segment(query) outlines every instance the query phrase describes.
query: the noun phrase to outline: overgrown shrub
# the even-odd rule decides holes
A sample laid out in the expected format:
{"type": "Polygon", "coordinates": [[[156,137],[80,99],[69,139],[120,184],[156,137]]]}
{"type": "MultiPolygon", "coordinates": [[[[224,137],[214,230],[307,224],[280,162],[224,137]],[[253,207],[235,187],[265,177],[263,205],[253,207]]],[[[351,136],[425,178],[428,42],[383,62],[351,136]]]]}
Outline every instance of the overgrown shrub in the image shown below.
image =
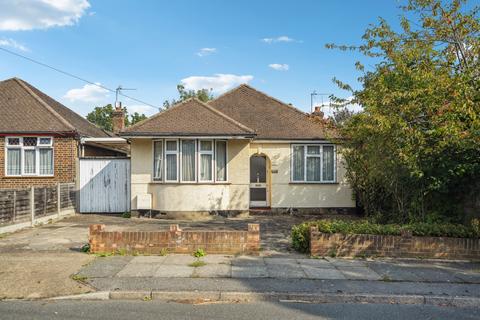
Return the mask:
{"type": "Polygon", "coordinates": [[[480,235],[474,228],[459,224],[443,223],[416,223],[403,225],[395,224],[379,224],[370,222],[366,220],[349,221],[341,220],[321,220],[315,221],[307,222],[293,226],[291,231],[292,243],[292,247],[299,252],[308,252],[309,248],[310,234],[309,230],[311,226],[317,226],[319,231],[325,233],[358,234],[391,235],[401,235],[405,233],[410,233],[414,236],[454,237],[463,238],[474,238],[480,235]]]}

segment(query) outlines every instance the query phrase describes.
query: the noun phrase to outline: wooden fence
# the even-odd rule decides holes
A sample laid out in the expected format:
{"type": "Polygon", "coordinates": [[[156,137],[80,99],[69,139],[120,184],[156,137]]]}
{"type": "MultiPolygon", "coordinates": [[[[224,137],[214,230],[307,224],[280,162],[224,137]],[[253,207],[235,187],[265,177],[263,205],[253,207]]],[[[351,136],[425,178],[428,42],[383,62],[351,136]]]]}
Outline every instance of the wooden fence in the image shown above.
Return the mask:
{"type": "MultiPolygon", "coordinates": [[[[64,183],[52,186],[38,187],[33,187],[26,189],[0,189],[0,229],[5,229],[2,227],[9,226],[22,225],[20,228],[27,224],[34,225],[47,219],[64,214],[74,212],[76,200],[76,189],[74,183],[64,183]]],[[[8,228],[8,232],[11,229],[19,229],[17,228],[8,228]]]]}

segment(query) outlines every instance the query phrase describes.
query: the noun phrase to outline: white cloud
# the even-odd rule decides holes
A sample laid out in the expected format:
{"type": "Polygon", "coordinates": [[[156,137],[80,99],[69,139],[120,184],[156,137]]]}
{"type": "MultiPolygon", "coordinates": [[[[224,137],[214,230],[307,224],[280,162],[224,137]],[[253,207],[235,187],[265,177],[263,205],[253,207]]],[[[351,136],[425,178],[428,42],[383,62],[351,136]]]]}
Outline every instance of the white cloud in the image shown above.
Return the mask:
{"type": "Polygon", "coordinates": [[[146,116],[150,116],[160,111],[156,108],[146,105],[131,105],[125,104],[126,107],[129,114],[131,115],[136,112],[137,112],[140,114],[145,114],[146,116]]]}
{"type": "Polygon", "coordinates": [[[85,14],[90,5],[87,0],[18,0],[14,1],[0,1],[0,30],[17,31],[21,30],[44,29],[52,27],[57,27],[73,25],[85,14]]]}
{"type": "Polygon", "coordinates": [[[213,54],[214,54],[218,51],[217,50],[216,48],[202,48],[195,54],[198,55],[200,57],[207,56],[213,54]]]}
{"type": "Polygon", "coordinates": [[[251,75],[245,75],[223,74],[216,74],[212,76],[191,76],[181,80],[181,83],[184,84],[185,88],[189,90],[212,89],[213,94],[220,94],[234,87],[243,83],[247,83],[251,81],[254,77],[251,75]]]}
{"type": "Polygon", "coordinates": [[[300,42],[296,40],[287,36],[279,36],[277,37],[265,38],[261,39],[261,41],[269,44],[280,42],[300,42]]]}
{"type": "MultiPolygon", "coordinates": [[[[321,111],[324,112],[324,116],[327,117],[332,117],[337,109],[335,107],[331,106],[331,101],[324,101],[322,105],[322,103],[314,105],[314,107],[321,107],[321,111]]],[[[345,105],[345,108],[350,111],[356,113],[363,111],[363,107],[360,105],[356,103],[350,103],[345,105]]],[[[346,98],[346,100],[351,102],[353,99],[352,95],[351,97],[346,98]]]]}
{"type": "Polygon", "coordinates": [[[109,91],[98,86],[101,83],[95,83],[98,85],[88,84],[85,85],[81,88],[77,88],[69,90],[63,97],[67,99],[72,102],[78,101],[87,102],[100,102],[105,100],[108,96],[109,91]]]}
{"type": "Polygon", "coordinates": [[[274,63],[276,64],[269,64],[268,66],[273,69],[279,71],[285,71],[289,70],[289,65],[287,64],[280,64],[274,63]]]}
{"type": "Polygon", "coordinates": [[[0,46],[6,47],[10,47],[18,50],[26,52],[30,50],[25,46],[23,44],[19,43],[12,39],[3,38],[5,39],[0,39],[0,46]]]}

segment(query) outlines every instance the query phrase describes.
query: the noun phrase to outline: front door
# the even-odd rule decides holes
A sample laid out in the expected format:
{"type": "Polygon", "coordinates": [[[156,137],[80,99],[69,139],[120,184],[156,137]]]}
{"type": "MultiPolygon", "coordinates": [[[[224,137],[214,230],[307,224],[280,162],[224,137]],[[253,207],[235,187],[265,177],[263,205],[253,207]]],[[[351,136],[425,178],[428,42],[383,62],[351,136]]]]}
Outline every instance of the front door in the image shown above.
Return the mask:
{"type": "Polygon", "coordinates": [[[268,191],[267,186],[267,160],[265,156],[252,156],[250,159],[250,207],[268,207],[267,195],[268,191]]]}

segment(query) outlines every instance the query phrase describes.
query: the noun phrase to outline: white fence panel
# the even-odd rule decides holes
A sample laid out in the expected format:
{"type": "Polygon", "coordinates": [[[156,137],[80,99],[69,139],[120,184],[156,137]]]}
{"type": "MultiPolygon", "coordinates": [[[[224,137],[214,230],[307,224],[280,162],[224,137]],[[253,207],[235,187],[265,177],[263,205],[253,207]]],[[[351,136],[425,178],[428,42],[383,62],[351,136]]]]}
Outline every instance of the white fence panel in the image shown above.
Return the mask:
{"type": "Polygon", "coordinates": [[[121,213],[130,211],[130,159],[124,159],[91,158],[93,159],[80,159],[79,204],[79,212],[84,213],[121,213]]]}

